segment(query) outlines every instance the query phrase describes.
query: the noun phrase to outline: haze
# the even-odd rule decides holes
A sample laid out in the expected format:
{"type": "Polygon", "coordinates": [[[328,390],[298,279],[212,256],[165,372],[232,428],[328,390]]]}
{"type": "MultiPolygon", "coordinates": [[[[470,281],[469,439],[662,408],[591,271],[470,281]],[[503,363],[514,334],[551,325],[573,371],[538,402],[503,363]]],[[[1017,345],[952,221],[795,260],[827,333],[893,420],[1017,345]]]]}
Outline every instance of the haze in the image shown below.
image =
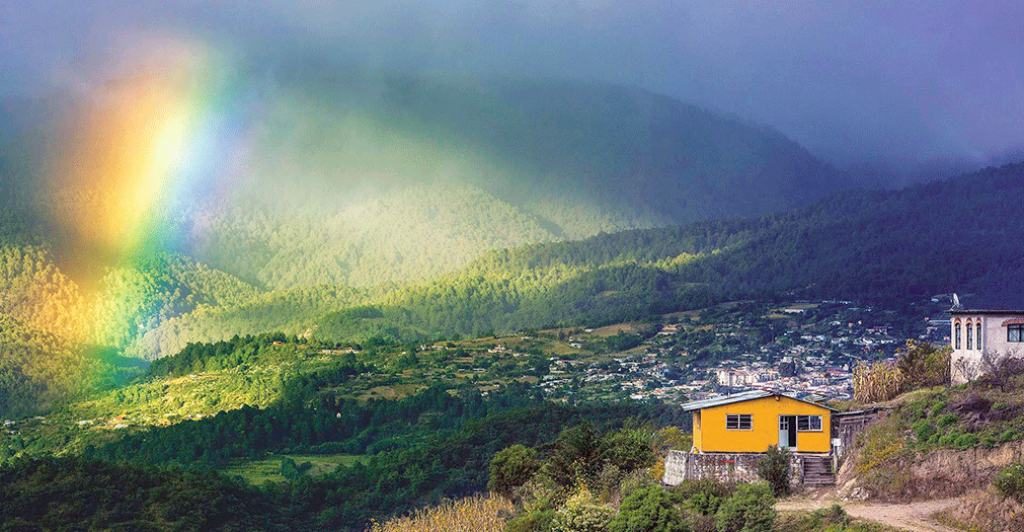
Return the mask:
{"type": "Polygon", "coordinates": [[[950,171],[1010,159],[1024,147],[1024,4],[1013,2],[917,2],[865,4],[861,2],[795,2],[748,4],[713,2],[557,2],[526,0],[498,4],[463,0],[432,3],[389,0],[367,4],[278,1],[253,2],[7,2],[0,7],[0,89],[5,97],[33,95],[103,81],[98,73],[130,54],[139,35],[188,34],[255,58],[269,56],[303,62],[333,62],[379,71],[466,77],[561,78],[607,81],[644,88],[780,130],[820,157],[846,170],[881,173],[894,182],[926,172],[950,171]]]}

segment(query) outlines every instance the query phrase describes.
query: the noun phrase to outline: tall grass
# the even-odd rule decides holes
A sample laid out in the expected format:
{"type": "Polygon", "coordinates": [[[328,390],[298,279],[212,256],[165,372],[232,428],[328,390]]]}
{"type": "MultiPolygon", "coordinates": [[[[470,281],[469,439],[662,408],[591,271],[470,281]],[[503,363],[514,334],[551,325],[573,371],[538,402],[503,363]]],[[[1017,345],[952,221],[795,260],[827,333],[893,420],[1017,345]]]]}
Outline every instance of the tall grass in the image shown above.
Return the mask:
{"type": "Polygon", "coordinates": [[[904,381],[904,374],[897,365],[891,362],[882,361],[873,363],[860,362],[854,367],[853,376],[854,400],[863,403],[869,403],[889,400],[899,395],[903,387],[904,381]]]}
{"type": "Polygon", "coordinates": [[[427,531],[450,532],[499,532],[504,530],[507,517],[511,516],[514,509],[513,504],[506,498],[495,496],[478,496],[480,495],[444,503],[436,506],[419,510],[410,515],[390,520],[382,524],[374,522],[370,528],[371,532],[416,532],[427,531]]]}

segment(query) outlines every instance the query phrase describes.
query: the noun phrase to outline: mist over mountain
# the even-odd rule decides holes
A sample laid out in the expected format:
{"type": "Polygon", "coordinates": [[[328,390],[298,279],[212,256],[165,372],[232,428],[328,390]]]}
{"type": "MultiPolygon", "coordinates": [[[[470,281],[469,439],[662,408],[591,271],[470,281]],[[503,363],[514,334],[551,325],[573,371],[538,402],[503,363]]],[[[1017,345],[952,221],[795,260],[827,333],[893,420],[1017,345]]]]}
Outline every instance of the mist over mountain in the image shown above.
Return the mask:
{"type": "MultiPolygon", "coordinates": [[[[318,73],[284,67],[266,73],[234,72],[222,83],[231,87],[211,112],[230,116],[233,137],[245,137],[240,153],[216,167],[214,184],[200,183],[155,207],[158,223],[180,233],[155,243],[159,247],[184,253],[264,287],[282,288],[334,283],[363,286],[423,279],[458,268],[485,251],[536,242],[581,238],[604,232],[775,212],[804,204],[854,183],[779,133],[641,90],[594,83],[523,81],[441,81],[419,78],[367,76],[358,71],[318,73]]],[[[51,118],[38,123],[63,131],[44,145],[30,145],[21,169],[11,173],[37,189],[33,203],[41,218],[63,229],[61,241],[79,244],[97,236],[80,234],[82,227],[134,200],[123,195],[121,183],[94,179],[67,179],[84,168],[104,167],[128,149],[113,133],[125,126],[112,120],[113,107],[136,96],[138,80],[129,77],[104,84],[104,93],[74,101],[71,126],[51,118]]],[[[77,247],[56,256],[97,254],[128,228],[118,225],[94,247],[77,247]]],[[[216,148],[233,154],[230,146],[216,148]]]]}

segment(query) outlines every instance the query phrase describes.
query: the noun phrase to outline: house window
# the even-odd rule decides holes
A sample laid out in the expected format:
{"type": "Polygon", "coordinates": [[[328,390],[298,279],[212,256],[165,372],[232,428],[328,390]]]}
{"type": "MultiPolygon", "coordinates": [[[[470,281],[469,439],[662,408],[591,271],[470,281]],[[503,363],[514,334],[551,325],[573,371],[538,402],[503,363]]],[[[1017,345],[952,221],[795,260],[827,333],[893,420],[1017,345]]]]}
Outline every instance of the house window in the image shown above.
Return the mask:
{"type": "Polygon", "coordinates": [[[797,416],[797,428],[798,432],[818,432],[822,431],[822,416],[797,416]]]}
{"type": "Polygon", "coordinates": [[[1017,343],[1024,342],[1024,324],[1019,324],[1015,325],[1008,325],[1008,332],[1007,341],[1017,343]]]}
{"type": "Polygon", "coordinates": [[[955,324],[954,345],[954,349],[958,350],[961,349],[961,325],[959,322],[955,324]]]}
{"type": "Polygon", "coordinates": [[[976,338],[977,350],[981,351],[983,349],[982,340],[982,326],[979,321],[976,325],[976,338]]]}
{"type": "Polygon", "coordinates": [[[748,414],[728,414],[726,426],[727,430],[752,430],[752,415],[748,414]]]}
{"type": "Polygon", "coordinates": [[[968,322],[966,325],[966,350],[973,350],[973,329],[971,323],[968,322]]]}

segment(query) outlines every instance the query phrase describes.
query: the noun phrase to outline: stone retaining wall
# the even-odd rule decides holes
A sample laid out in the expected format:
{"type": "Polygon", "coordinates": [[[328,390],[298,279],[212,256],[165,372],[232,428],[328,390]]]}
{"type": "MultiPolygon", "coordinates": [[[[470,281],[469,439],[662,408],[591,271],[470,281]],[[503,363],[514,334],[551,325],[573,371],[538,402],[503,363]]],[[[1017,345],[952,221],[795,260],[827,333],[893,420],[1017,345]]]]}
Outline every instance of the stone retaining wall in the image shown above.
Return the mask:
{"type": "MultiPolygon", "coordinates": [[[[764,455],[755,453],[692,453],[680,451],[669,451],[665,465],[665,471],[662,481],[665,485],[675,486],[686,480],[712,479],[723,483],[751,482],[760,480],[757,471],[757,465],[764,455]]],[[[793,454],[791,464],[791,484],[798,485],[802,483],[803,459],[801,455],[793,454]]]]}

